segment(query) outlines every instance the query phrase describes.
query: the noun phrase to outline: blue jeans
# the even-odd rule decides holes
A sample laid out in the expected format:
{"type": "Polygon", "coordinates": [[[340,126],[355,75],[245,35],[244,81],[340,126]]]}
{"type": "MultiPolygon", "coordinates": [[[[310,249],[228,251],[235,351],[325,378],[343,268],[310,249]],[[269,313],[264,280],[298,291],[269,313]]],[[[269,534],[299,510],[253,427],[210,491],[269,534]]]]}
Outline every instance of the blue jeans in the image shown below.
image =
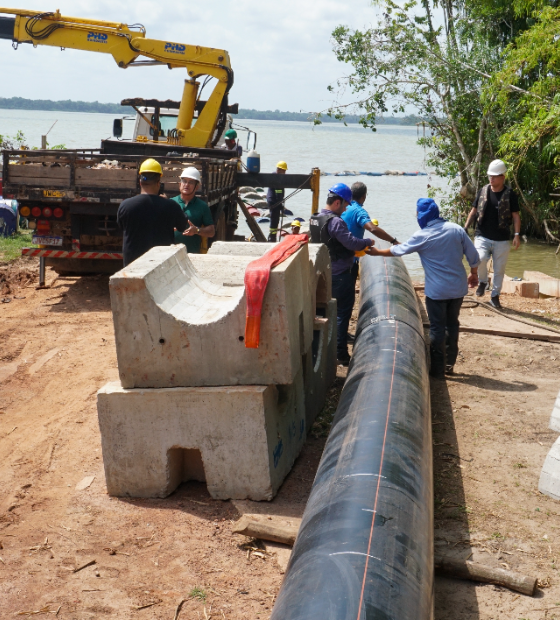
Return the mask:
{"type": "Polygon", "coordinates": [[[445,367],[455,365],[458,353],[459,324],[459,315],[463,298],[444,300],[436,300],[426,297],[426,307],[430,322],[430,375],[437,377],[444,377],[445,367]]]}
{"type": "Polygon", "coordinates": [[[350,269],[344,273],[332,276],[332,295],[337,301],[337,355],[339,359],[343,359],[348,356],[347,340],[349,324],[353,309],[355,300],[355,277],[350,269]]]}

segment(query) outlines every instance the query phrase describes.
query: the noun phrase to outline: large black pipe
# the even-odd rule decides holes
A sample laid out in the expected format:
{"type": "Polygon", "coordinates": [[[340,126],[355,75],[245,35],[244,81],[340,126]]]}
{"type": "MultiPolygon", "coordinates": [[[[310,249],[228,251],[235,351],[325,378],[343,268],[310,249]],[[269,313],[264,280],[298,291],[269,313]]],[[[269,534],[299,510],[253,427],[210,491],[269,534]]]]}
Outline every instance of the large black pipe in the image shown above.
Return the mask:
{"type": "Polygon", "coordinates": [[[433,615],[433,519],[432,450],[429,387],[425,343],[414,290],[402,259],[364,257],[361,262],[361,305],[353,357],[332,428],[312,489],[301,526],[271,620],[428,620],[433,615]]]}

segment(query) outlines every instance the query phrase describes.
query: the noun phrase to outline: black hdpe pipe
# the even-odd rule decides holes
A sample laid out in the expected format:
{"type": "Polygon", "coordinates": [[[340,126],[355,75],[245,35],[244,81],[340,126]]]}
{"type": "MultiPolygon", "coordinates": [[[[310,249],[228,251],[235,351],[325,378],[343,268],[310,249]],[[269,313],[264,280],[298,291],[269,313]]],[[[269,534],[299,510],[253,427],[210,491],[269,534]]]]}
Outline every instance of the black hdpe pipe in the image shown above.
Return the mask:
{"type": "Polygon", "coordinates": [[[433,522],[432,445],[428,371],[422,325],[409,275],[400,258],[365,257],[361,262],[361,305],[352,361],[332,427],[303,517],[301,526],[271,620],[427,620],[433,617],[433,522]]]}

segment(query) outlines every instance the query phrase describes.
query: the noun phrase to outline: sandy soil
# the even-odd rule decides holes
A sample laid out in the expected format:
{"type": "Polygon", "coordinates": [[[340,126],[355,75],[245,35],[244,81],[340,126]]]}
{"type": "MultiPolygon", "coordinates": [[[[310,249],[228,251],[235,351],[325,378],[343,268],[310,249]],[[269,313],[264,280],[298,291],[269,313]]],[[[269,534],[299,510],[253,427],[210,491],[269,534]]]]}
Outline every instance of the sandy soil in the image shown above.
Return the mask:
{"type": "MultiPolygon", "coordinates": [[[[240,512],[261,511],[295,518],[302,515],[344,377],[342,368],[325,414],[320,418],[278,497],[270,504],[213,501],[202,484],[189,482],[166,500],[120,500],[106,495],[94,395],[106,382],[117,379],[116,359],[106,276],[62,278],[48,271],[47,288],[38,291],[28,277],[17,276],[32,264],[21,263],[1,280],[0,316],[0,616],[4,619],[21,612],[58,611],[58,617],[70,619],[110,618],[172,619],[180,601],[185,600],[178,618],[236,620],[269,617],[290,551],[230,533],[240,512]],[[92,483],[79,491],[81,481],[94,476],[92,483]]],[[[538,576],[543,587],[535,598],[522,597],[498,587],[437,578],[436,619],[560,618],[560,589],[555,560],[560,551],[558,503],[538,493],[537,483],[544,458],[556,437],[546,426],[559,388],[560,345],[470,334],[461,336],[461,357],[453,378],[432,384],[436,513],[436,551],[538,576]]],[[[503,304],[534,318],[545,308],[548,320],[560,319],[558,302],[503,297],[503,304]]],[[[485,309],[463,310],[462,322],[489,314],[485,309]]]]}
{"type": "MultiPolygon", "coordinates": [[[[546,456],[557,435],[548,429],[548,422],[560,385],[560,344],[466,334],[460,334],[460,356],[453,375],[446,381],[433,381],[431,386],[434,447],[435,553],[473,561],[538,577],[540,587],[535,597],[529,598],[500,587],[436,578],[436,619],[468,620],[560,618],[560,582],[556,561],[560,554],[560,504],[538,492],[539,475],[546,456]]],[[[560,307],[557,299],[528,300],[502,294],[504,312],[532,320],[545,316],[553,326],[560,318],[560,307]]],[[[527,333],[547,333],[495,315],[484,308],[462,309],[461,324],[479,326],[483,317],[492,322],[492,329],[517,330],[527,333]]]]}

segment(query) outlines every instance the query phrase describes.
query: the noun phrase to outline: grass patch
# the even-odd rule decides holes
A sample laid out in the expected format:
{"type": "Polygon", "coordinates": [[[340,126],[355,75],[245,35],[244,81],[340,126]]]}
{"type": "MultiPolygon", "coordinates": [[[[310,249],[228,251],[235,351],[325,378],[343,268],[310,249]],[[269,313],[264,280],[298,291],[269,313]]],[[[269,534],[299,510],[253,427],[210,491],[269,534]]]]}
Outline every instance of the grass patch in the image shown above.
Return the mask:
{"type": "Polygon", "coordinates": [[[8,237],[0,237],[0,261],[4,262],[8,262],[18,258],[21,256],[21,249],[25,247],[38,247],[32,244],[32,231],[23,231],[8,237]]]}
{"type": "Polygon", "coordinates": [[[207,597],[207,593],[202,589],[197,586],[192,589],[189,593],[189,598],[201,600],[201,601],[205,602],[207,597]]]}

